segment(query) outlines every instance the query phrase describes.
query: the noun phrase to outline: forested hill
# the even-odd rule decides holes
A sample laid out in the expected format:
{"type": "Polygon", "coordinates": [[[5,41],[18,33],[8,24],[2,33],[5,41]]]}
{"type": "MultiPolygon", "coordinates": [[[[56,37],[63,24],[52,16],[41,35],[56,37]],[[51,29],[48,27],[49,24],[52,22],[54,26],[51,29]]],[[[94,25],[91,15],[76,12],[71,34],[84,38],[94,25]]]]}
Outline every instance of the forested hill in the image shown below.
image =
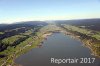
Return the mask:
{"type": "Polygon", "coordinates": [[[7,30],[9,30],[22,27],[35,27],[41,25],[39,26],[44,25],[42,26],[47,25],[47,23],[42,21],[27,21],[25,22],[21,22],[10,24],[0,24],[0,30],[1,32],[7,30]]]}
{"type": "Polygon", "coordinates": [[[41,26],[39,27],[44,26],[48,24],[46,22],[38,21],[29,21],[27,22],[23,22],[11,24],[0,24],[0,40],[5,38],[9,37],[20,34],[21,33],[23,33],[31,29],[34,29],[32,30],[37,29],[37,27],[41,26]]]}
{"type": "Polygon", "coordinates": [[[100,29],[100,18],[96,19],[84,19],[72,20],[56,20],[55,22],[58,24],[68,24],[78,26],[84,26],[86,28],[98,31],[100,31],[99,27],[100,29]]]}
{"type": "Polygon", "coordinates": [[[8,47],[12,47],[10,49],[13,47],[15,47],[24,41],[33,36],[35,36],[39,29],[48,24],[46,22],[38,21],[26,21],[28,22],[23,22],[11,24],[0,24],[0,56],[1,58],[3,54],[4,57],[4,55],[8,55],[10,54],[6,54],[5,50],[9,52],[9,51],[8,47]],[[2,52],[4,53],[1,53],[2,52]]]}

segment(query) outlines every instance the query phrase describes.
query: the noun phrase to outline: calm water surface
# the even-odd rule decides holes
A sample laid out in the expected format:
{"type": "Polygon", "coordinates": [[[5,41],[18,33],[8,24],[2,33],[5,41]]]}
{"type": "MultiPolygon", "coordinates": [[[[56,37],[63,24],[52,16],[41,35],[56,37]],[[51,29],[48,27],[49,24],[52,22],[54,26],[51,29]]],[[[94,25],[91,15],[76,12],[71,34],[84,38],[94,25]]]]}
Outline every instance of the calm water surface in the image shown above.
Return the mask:
{"type": "Polygon", "coordinates": [[[81,45],[83,45],[82,42],[72,38],[70,36],[66,36],[62,33],[55,33],[50,36],[46,38],[48,39],[46,41],[45,39],[41,47],[34,48],[25,54],[22,55],[15,60],[15,61],[17,64],[21,64],[23,66],[100,66],[100,59],[91,55],[91,53],[89,49],[83,46],[81,45]],[[58,64],[54,63],[51,63],[51,58],[63,59],[72,58],[78,58],[76,59],[85,58],[96,58],[95,62],[93,63],[89,63],[91,64],[87,63],[88,64],[83,63],[84,64],[76,63],[69,63],[71,64],[65,63],[58,64]]]}

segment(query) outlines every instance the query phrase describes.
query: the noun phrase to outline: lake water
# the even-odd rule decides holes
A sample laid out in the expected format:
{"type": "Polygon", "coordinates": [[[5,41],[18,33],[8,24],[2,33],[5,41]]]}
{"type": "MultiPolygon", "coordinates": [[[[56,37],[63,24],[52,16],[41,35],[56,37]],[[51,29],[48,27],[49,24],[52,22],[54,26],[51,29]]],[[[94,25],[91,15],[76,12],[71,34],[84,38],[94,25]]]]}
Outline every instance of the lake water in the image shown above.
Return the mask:
{"type": "Polygon", "coordinates": [[[83,45],[82,42],[76,39],[74,39],[67,35],[67,36],[62,33],[53,33],[52,35],[47,37],[47,40],[44,40],[44,41],[41,47],[34,48],[25,54],[22,55],[15,60],[15,63],[20,64],[23,66],[100,66],[100,59],[94,56],[92,56],[90,51],[87,47],[81,46],[83,45]],[[75,58],[79,59],[78,63],[64,63],[59,64],[55,63],[51,63],[51,58],[60,59],[66,59],[71,58],[71,59],[75,58]],[[80,58],[90,58],[91,62],[92,62],[92,59],[91,58],[95,58],[95,59],[94,63],[79,63],[81,61],[80,58]]]}

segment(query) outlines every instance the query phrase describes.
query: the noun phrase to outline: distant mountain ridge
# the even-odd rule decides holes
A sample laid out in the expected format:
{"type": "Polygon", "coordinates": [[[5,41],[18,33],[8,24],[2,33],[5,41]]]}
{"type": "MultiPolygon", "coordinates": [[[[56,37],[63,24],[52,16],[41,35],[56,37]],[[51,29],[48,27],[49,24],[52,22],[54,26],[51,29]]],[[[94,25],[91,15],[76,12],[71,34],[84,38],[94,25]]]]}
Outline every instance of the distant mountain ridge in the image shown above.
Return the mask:
{"type": "Polygon", "coordinates": [[[2,31],[12,29],[23,27],[30,27],[34,26],[34,27],[38,25],[47,25],[47,23],[42,21],[28,21],[24,22],[26,21],[17,23],[9,24],[0,24],[0,31],[2,31]]]}
{"type": "Polygon", "coordinates": [[[81,19],[77,20],[79,19],[75,20],[56,20],[55,22],[59,24],[68,24],[78,26],[84,26],[89,29],[100,31],[100,18],[96,18],[98,19],[81,19]]]}

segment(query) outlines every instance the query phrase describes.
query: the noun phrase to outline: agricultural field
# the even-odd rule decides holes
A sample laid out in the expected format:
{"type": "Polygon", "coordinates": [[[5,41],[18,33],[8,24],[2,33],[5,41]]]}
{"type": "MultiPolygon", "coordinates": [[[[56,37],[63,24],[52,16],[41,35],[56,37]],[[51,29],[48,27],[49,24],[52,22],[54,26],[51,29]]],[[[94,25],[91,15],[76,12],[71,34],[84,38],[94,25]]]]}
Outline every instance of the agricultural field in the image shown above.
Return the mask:
{"type": "Polygon", "coordinates": [[[41,28],[46,25],[48,24],[46,23],[38,22],[40,23],[36,22],[37,23],[31,22],[27,22],[25,23],[17,24],[13,24],[0,27],[2,28],[0,31],[1,31],[0,34],[0,65],[4,65],[13,63],[13,59],[14,59],[18,56],[24,52],[28,51],[28,49],[31,49],[28,47],[32,47],[30,46],[34,47],[39,43],[41,39],[37,38],[33,38],[36,37],[37,37],[37,33],[39,30],[41,28]],[[29,48],[26,50],[24,49],[29,48]],[[23,52],[21,52],[22,50],[23,52]]]}
{"type": "Polygon", "coordinates": [[[64,25],[62,24],[65,28],[72,31],[76,31],[83,34],[96,38],[98,40],[100,40],[100,31],[96,31],[88,29],[82,28],[76,26],[68,25],[64,25]]]}
{"type": "MultiPolygon", "coordinates": [[[[92,25],[96,26],[94,25],[100,25],[99,22],[95,23],[96,22],[87,23],[89,24],[84,26],[84,21],[83,23],[79,22],[74,23],[73,21],[74,21],[73,19],[71,23],[69,22],[70,23],[66,22],[59,22],[57,23],[56,21],[56,25],[62,28],[68,32],[69,32],[74,35],[80,39],[81,39],[82,42],[91,49],[92,53],[96,56],[100,57],[100,31],[98,30],[94,30],[95,28],[93,30],[93,27],[89,28],[86,27],[92,25]]],[[[81,21],[82,21],[82,20],[81,19],[81,21]]],[[[91,20],[90,19],[90,21],[91,21],[91,20]]],[[[85,23],[86,23],[86,22],[85,21],[85,23]]],[[[98,27],[99,27],[100,26],[98,26],[98,27]]],[[[97,27],[97,29],[98,29],[98,28],[97,27]]]]}

